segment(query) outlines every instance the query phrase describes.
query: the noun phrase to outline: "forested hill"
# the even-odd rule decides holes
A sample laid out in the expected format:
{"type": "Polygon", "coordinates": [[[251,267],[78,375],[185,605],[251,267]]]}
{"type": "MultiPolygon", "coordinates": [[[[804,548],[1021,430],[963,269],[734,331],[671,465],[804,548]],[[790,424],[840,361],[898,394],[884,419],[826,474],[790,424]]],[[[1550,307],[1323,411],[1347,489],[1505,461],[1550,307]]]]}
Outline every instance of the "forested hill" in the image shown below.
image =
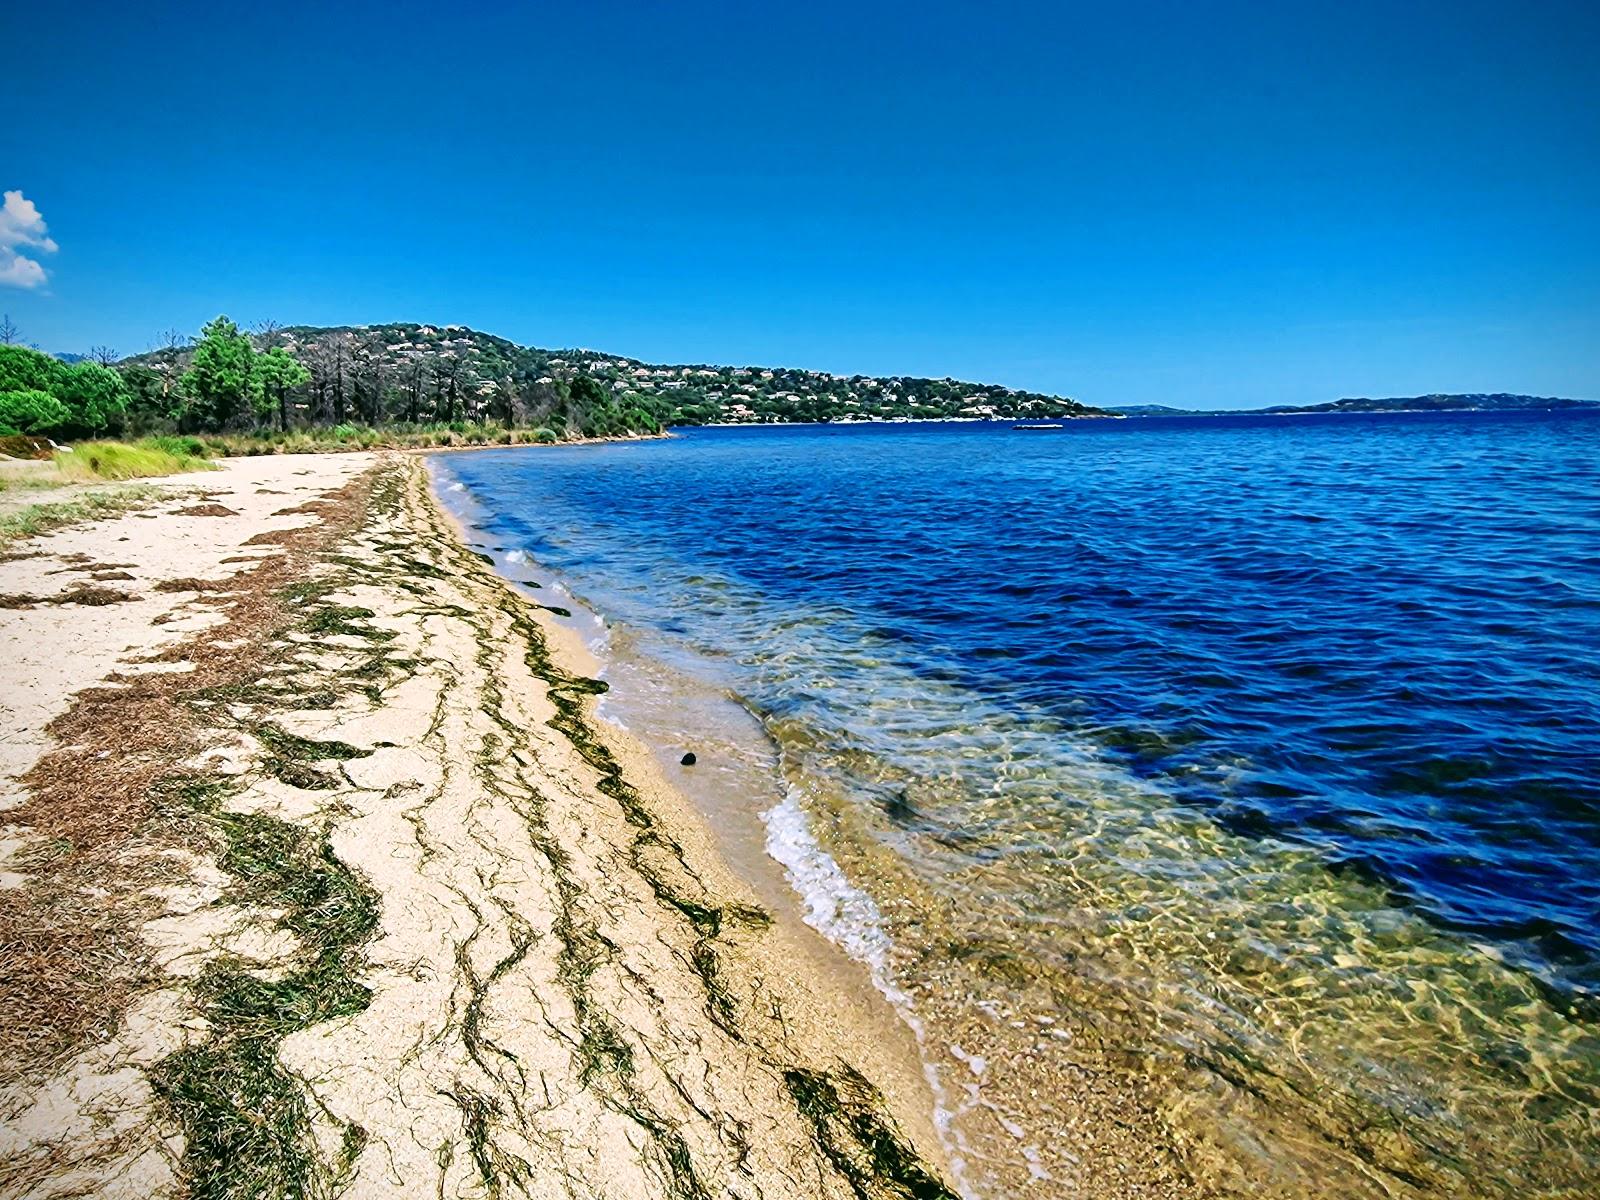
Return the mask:
{"type": "MultiPolygon", "coordinates": [[[[308,377],[289,388],[281,414],[269,402],[259,405],[261,418],[294,426],[351,423],[370,425],[487,422],[553,429],[563,436],[651,431],[667,425],[892,419],[1005,419],[1099,415],[1070,399],[987,384],[907,377],[838,376],[802,369],[653,364],[592,350],[543,350],[463,327],[394,323],[359,327],[263,327],[248,335],[258,354],[278,347],[302,365],[308,377]]],[[[171,336],[167,347],[125,359],[119,364],[132,389],[143,396],[166,395],[190,367],[194,346],[171,336]]]]}

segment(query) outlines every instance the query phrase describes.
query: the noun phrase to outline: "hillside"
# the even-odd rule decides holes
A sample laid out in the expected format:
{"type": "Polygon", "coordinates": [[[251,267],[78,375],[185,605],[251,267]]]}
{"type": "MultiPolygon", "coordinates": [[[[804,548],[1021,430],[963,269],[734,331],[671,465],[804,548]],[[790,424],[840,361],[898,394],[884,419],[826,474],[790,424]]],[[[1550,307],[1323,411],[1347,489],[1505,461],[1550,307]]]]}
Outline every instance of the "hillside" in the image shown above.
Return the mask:
{"type": "MultiPolygon", "coordinates": [[[[542,437],[617,436],[686,425],[929,420],[1032,420],[1095,416],[1146,417],[1218,415],[1154,404],[1095,409],[1060,396],[945,378],[844,376],[797,368],[653,363],[588,349],[548,350],[463,327],[391,323],[367,326],[258,328],[247,336],[257,356],[273,350],[288,355],[304,369],[268,398],[256,396],[254,420],[283,429],[352,425],[398,427],[493,425],[547,431],[542,437]]],[[[1489,411],[1592,407],[1595,402],[1497,393],[1342,399],[1315,405],[1281,405],[1242,411],[1266,415],[1408,411],[1489,411]]],[[[170,335],[166,347],[122,360],[118,365],[134,397],[131,412],[148,416],[152,425],[184,407],[176,383],[193,362],[195,343],[170,335]]],[[[238,410],[213,428],[237,428],[252,417],[238,410]]]]}
{"type": "MultiPolygon", "coordinates": [[[[548,426],[561,432],[595,434],[647,431],[668,425],[929,419],[1000,419],[1092,416],[1100,413],[1069,399],[995,385],[912,377],[839,376],[807,369],[657,364],[590,350],[542,350],[464,327],[395,323],[355,327],[281,327],[251,334],[257,350],[283,346],[312,376],[294,392],[293,410],[299,423],[491,422],[548,426]]],[[[123,360],[121,365],[135,390],[165,389],[187,368],[192,349],[175,344],[123,360]]]]}

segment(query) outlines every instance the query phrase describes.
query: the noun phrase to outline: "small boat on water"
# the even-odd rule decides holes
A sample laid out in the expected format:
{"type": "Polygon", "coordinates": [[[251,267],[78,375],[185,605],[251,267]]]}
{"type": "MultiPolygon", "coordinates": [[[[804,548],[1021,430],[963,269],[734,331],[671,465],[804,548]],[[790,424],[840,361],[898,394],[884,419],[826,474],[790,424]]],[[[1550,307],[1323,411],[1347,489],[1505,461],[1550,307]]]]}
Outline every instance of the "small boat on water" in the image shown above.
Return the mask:
{"type": "Polygon", "coordinates": [[[1013,431],[1034,431],[1055,430],[1064,428],[1063,423],[1032,423],[1028,424],[1017,424],[1012,426],[1013,431]]]}

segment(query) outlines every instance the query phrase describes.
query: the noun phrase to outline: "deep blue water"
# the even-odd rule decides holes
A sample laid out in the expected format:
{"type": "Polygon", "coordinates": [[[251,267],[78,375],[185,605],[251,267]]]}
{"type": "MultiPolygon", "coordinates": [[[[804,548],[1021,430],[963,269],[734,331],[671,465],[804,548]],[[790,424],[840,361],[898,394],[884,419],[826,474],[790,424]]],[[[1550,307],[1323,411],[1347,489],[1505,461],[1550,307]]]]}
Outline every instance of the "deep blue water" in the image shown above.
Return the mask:
{"type": "Polygon", "coordinates": [[[1330,867],[1375,879],[1438,924],[1499,941],[1560,988],[1593,989],[1600,960],[1600,415],[1521,413],[1137,420],[1075,423],[1058,432],[1023,433],[985,424],[686,430],[670,441],[536,453],[490,452],[453,458],[448,467],[499,515],[495,528],[617,616],[713,647],[793,608],[827,611],[835,635],[891,644],[902,668],[1016,710],[1043,713],[1234,832],[1302,841],[1320,849],[1330,867]],[[730,589],[761,601],[732,618],[725,610],[730,589]]]}
{"type": "MultiPolygon", "coordinates": [[[[1117,1046],[1141,1046],[1138,1070],[1198,1139],[1253,1177],[1291,1159],[1329,1195],[1369,1195],[1372,1177],[1451,1194],[1552,1195],[1600,1173],[1600,413],[1520,413],[1094,420],[1043,433],[967,424],[687,430],[668,441],[444,456],[437,464],[472,496],[479,540],[514,574],[564,585],[611,624],[605,655],[621,717],[644,716],[665,743],[703,737],[700,774],[761,756],[705,715],[732,696],[755,717],[769,757],[732,788],[765,823],[766,844],[818,927],[910,995],[934,1045],[969,1036],[973,1013],[1052,1012],[1072,1034],[1059,1051],[1092,1070],[1120,1069],[1117,1046]]],[[[1024,1084],[1014,1119],[1047,1132],[1054,1112],[1045,1050],[1021,1042],[994,1052],[1046,1070],[1024,1084]]]]}

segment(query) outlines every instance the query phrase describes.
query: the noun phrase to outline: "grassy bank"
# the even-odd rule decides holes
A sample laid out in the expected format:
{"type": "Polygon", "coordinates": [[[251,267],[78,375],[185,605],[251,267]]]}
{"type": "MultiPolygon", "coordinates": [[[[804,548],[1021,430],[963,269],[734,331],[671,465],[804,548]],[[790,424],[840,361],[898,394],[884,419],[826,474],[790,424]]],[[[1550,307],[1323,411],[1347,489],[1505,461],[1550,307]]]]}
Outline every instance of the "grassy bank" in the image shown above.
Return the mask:
{"type": "Polygon", "coordinates": [[[0,492],[57,488],[69,484],[123,481],[214,469],[212,459],[218,455],[198,439],[182,437],[159,437],[134,442],[94,441],[56,449],[46,458],[0,460],[0,492]]]}
{"type": "Polygon", "coordinates": [[[53,458],[56,476],[68,482],[119,481],[168,475],[213,468],[212,455],[201,439],[186,437],[158,437],[131,443],[112,441],[87,442],[57,450],[53,458]]]}
{"type": "Polygon", "coordinates": [[[82,485],[123,482],[214,469],[212,458],[195,438],[153,438],[134,443],[105,441],[81,443],[73,447],[55,450],[50,459],[12,460],[0,468],[0,544],[91,520],[142,508],[163,496],[177,494],[170,489],[141,486],[95,488],[82,485]],[[26,502],[36,492],[42,498],[35,504],[26,502]]]}
{"type": "Polygon", "coordinates": [[[211,469],[212,459],[296,453],[330,453],[386,449],[415,450],[560,444],[662,436],[641,434],[615,438],[568,438],[549,428],[507,428],[498,425],[458,423],[385,429],[353,425],[287,432],[153,436],[136,440],[84,442],[54,450],[49,467],[16,454],[14,462],[0,461],[0,491],[49,488],[68,483],[129,480],[211,469]]]}

